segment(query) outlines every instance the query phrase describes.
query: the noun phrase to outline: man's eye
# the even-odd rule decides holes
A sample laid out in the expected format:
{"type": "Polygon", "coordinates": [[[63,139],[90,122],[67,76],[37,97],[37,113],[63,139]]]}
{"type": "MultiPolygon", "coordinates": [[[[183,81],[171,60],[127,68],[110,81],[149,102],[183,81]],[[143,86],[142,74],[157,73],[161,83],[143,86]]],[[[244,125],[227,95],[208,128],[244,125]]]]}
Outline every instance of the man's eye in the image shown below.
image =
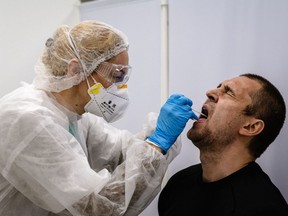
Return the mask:
{"type": "Polygon", "coordinates": [[[230,89],[226,88],[225,89],[225,93],[229,94],[233,93],[232,92],[230,89]]]}
{"type": "Polygon", "coordinates": [[[235,99],[236,99],[236,97],[234,93],[235,92],[229,91],[227,91],[226,94],[235,99]]]}
{"type": "Polygon", "coordinates": [[[228,95],[233,97],[235,95],[231,94],[233,93],[229,91],[225,93],[229,94],[228,95]]]}
{"type": "Polygon", "coordinates": [[[229,95],[233,95],[233,92],[229,89],[225,89],[225,93],[229,95]]]}
{"type": "Polygon", "coordinates": [[[234,91],[228,86],[224,86],[224,92],[230,96],[234,98],[236,98],[235,95],[234,91]]]}

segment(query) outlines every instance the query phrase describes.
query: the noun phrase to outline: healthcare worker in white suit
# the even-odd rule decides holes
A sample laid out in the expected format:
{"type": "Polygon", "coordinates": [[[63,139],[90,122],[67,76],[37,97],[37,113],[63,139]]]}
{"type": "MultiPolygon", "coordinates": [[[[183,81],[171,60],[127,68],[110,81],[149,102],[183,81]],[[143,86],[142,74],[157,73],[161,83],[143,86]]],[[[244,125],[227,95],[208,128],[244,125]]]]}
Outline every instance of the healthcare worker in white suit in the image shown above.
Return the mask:
{"type": "Polygon", "coordinates": [[[160,189],[161,182],[168,165],[179,152],[181,145],[179,137],[189,119],[198,117],[192,112],[192,101],[183,95],[177,94],[172,95],[162,107],[158,115],[152,113],[148,115],[142,131],[137,134],[132,134],[125,130],[116,129],[109,124],[122,116],[128,104],[127,83],[130,73],[127,38],[122,32],[107,24],[96,21],[84,21],[71,28],[65,25],[59,27],[51,38],[47,40],[44,51],[35,68],[36,74],[32,84],[26,84],[1,98],[0,103],[0,215],[7,216],[24,216],[69,215],[79,216],[90,215],[138,215],[155,197],[160,189]]]}

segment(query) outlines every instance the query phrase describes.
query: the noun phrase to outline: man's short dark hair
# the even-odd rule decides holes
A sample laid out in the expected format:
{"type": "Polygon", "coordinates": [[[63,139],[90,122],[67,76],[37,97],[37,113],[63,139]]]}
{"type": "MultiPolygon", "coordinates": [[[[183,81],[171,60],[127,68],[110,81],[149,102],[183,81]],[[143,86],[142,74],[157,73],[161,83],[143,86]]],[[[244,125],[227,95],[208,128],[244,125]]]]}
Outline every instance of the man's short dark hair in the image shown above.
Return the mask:
{"type": "Polygon", "coordinates": [[[244,114],[249,116],[253,116],[264,121],[265,125],[263,131],[252,139],[249,146],[250,151],[252,155],[256,158],[260,157],[261,155],[274,140],[275,140],[284,124],[286,112],[285,102],[281,94],[277,88],[273,84],[263,77],[259,75],[249,73],[240,75],[256,81],[263,87],[251,95],[252,103],[245,108],[244,114]]]}

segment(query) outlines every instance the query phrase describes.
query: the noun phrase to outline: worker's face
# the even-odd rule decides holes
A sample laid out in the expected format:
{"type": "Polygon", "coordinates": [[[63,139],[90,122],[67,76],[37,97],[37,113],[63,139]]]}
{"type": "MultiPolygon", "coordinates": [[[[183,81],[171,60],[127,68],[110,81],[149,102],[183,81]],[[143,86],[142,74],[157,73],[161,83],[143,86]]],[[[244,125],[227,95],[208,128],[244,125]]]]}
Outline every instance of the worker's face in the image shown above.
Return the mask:
{"type": "MultiPolygon", "coordinates": [[[[111,63],[108,67],[110,67],[108,72],[112,72],[111,70],[115,70],[113,71],[114,73],[116,71],[117,67],[112,66],[112,64],[116,65],[120,65],[127,66],[128,68],[129,60],[128,52],[124,51],[112,58],[108,61],[107,60],[108,64],[111,63]]],[[[107,75],[107,77],[101,75],[101,71],[98,71],[97,70],[91,74],[97,82],[101,83],[105,89],[112,85],[113,82],[111,82],[111,73],[106,73],[107,75]]],[[[100,69],[101,70],[101,66],[100,69]]]]}
{"type": "MultiPolygon", "coordinates": [[[[91,99],[90,95],[89,95],[87,90],[89,87],[87,84],[86,80],[84,80],[84,81],[80,83],[78,93],[81,94],[82,101],[81,104],[83,107],[83,114],[85,111],[84,112],[84,107],[91,99]]],[[[104,77],[100,76],[98,76],[96,72],[92,72],[91,74],[92,75],[87,77],[87,81],[89,82],[90,86],[92,86],[95,84],[94,81],[95,80],[103,85],[104,88],[107,88],[113,84],[105,79],[104,77]],[[90,77],[93,76],[94,80],[90,77]]],[[[128,51],[124,51],[112,58],[107,62],[111,63],[116,64],[128,65],[129,61],[128,51]]]]}
{"type": "Polygon", "coordinates": [[[208,99],[206,101],[203,106],[202,112],[208,116],[207,119],[200,116],[199,120],[194,123],[192,128],[188,131],[187,136],[199,149],[213,151],[212,149],[224,147],[232,143],[239,135],[239,130],[244,124],[248,117],[243,114],[243,111],[247,105],[251,104],[252,100],[249,94],[260,89],[260,84],[257,82],[246,77],[242,76],[243,77],[238,77],[222,82],[216,89],[210,90],[206,93],[208,99]]]}

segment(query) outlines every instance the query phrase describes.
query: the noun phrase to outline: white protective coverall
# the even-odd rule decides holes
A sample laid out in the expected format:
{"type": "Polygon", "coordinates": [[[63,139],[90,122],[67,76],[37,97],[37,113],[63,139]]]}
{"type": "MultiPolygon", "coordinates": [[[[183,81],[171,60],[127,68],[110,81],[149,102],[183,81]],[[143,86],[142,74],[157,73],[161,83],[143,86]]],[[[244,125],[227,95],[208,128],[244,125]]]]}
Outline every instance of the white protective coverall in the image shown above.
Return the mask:
{"type": "Polygon", "coordinates": [[[179,153],[181,146],[179,138],[167,154],[163,155],[144,141],[146,137],[153,132],[156,122],[156,115],[150,114],[140,133],[133,135],[127,131],[117,129],[106,123],[103,119],[87,113],[81,116],[69,111],[62,106],[48,93],[42,90],[35,89],[32,85],[25,85],[4,96],[0,101],[0,117],[1,121],[0,132],[0,216],[12,216],[81,215],[137,215],[150,203],[160,190],[160,185],[168,164],[179,153]]]}

